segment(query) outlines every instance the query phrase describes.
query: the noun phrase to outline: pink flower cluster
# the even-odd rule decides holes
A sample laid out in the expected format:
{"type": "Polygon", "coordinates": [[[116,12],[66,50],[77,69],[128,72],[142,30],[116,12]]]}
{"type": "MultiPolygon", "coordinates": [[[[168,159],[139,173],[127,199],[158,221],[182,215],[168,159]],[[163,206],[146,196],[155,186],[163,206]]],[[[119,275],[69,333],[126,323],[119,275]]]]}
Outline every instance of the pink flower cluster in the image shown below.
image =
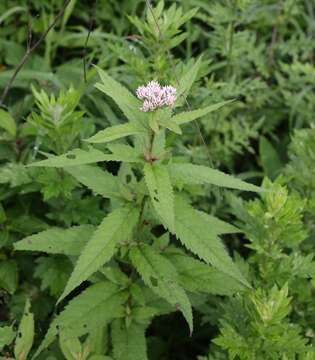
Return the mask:
{"type": "Polygon", "coordinates": [[[140,109],[145,112],[153,111],[164,106],[172,106],[176,100],[176,88],[172,86],[165,86],[161,87],[157,81],[151,81],[145,86],[139,86],[136,92],[137,96],[140,100],[144,100],[143,105],[140,109]]]}

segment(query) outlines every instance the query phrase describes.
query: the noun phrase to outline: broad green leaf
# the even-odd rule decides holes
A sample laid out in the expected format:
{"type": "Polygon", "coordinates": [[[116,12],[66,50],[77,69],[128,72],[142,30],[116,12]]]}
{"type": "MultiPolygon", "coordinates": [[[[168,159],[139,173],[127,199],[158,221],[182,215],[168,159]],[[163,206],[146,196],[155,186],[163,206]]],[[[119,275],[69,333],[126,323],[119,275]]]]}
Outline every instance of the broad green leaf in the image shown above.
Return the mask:
{"type": "Polygon", "coordinates": [[[190,332],[193,330],[193,322],[191,305],[185,291],[179,286],[178,281],[179,281],[177,272],[171,263],[165,257],[154,250],[151,246],[144,244],[140,246],[131,248],[130,253],[130,258],[133,265],[141,276],[145,284],[152,289],[153,292],[157,295],[163,298],[172,305],[182,312],[189,326],[190,332]]]}
{"type": "Polygon", "coordinates": [[[130,122],[124,124],[112,126],[100,131],[93,136],[85,140],[86,141],[90,143],[104,143],[119,139],[130,135],[135,135],[141,133],[141,129],[138,128],[135,123],[130,122]]]}
{"type": "Polygon", "coordinates": [[[72,150],[63,155],[57,156],[52,156],[45,160],[40,161],[29,164],[28,166],[53,167],[67,167],[81,165],[89,164],[99,162],[112,160],[111,155],[105,154],[101,151],[91,147],[87,150],[78,149],[72,150]]]}
{"type": "Polygon", "coordinates": [[[37,356],[52,343],[60,331],[65,331],[66,338],[68,337],[79,337],[97,328],[105,326],[111,319],[122,317],[125,309],[123,305],[128,297],[128,293],[120,290],[118,286],[109,282],[100,282],[91,286],[85,290],[79,295],[69,302],[65,309],[54,319],[43,341],[33,357],[37,356]]]}
{"type": "Polygon", "coordinates": [[[81,252],[84,246],[92,236],[95,227],[91,225],[82,225],[80,226],[75,226],[68,229],[56,228],[51,228],[34,235],[29,236],[15,243],[14,246],[16,250],[37,251],[53,254],[63,254],[69,256],[78,256],[81,252]]]}
{"type": "Polygon", "coordinates": [[[219,109],[229,103],[233,102],[235,100],[227,100],[229,101],[225,101],[215,104],[211,105],[202,109],[195,110],[186,112],[182,112],[173,116],[172,121],[178,125],[181,125],[190,122],[206,115],[210,113],[219,109]]]}
{"type": "Polygon", "coordinates": [[[83,249],[72,273],[65,289],[59,300],[63,299],[67,295],[76,287],[79,285],[95,272],[103,265],[110,260],[114,253],[117,243],[121,241],[129,241],[134,228],[138,220],[139,212],[138,208],[130,207],[119,208],[115,210],[107,216],[103,220],[83,249]]]}
{"type": "Polygon", "coordinates": [[[239,179],[218,170],[208,167],[200,165],[186,164],[173,163],[168,166],[169,173],[173,182],[181,184],[212,184],[217,186],[224,187],[246,191],[260,192],[262,189],[254,185],[245,182],[239,179]]]}
{"type": "Polygon", "coordinates": [[[203,260],[207,263],[211,264],[216,268],[226,274],[234,278],[248,287],[248,282],[243,276],[228,254],[223,244],[215,232],[211,224],[185,201],[179,197],[175,197],[175,221],[176,235],[186,248],[203,260]]]}
{"type": "Polygon", "coordinates": [[[92,355],[93,356],[89,357],[89,360],[114,360],[113,358],[108,356],[102,355],[92,355]]]}
{"type": "Polygon", "coordinates": [[[16,360],[26,360],[29,352],[33,344],[34,336],[34,317],[30,310],[30,302],[27,298],[26,302],[23,316],[19,325],[18,331],[18,335],[15,342],[14,353],[16,360]]]}
{"type": "Polygon", "coordinates": [[[65,168],[65,171],[72,175],[75,179],[93,191],[94,194],[100,195],[106,198],[120,198],[122,197],[119,189],[119,185],[116,177],[115,177],[107,171],[103,170],[99,167],[90,165],[83,165],[70,167],[65,168]]]}
{"type": "Polygon", "coordinates": [[[0,289],[3,289],[7,291],[11,294],[12,294],[16,291],[18,283],[18,271],[16,262],[13,260],[2,260],[0,263],[0,289]]]}
{"type": "Polygon", "coordinates": [[[169,176],[167,166],[146,163],[144,167],[145,182],[148,188],[151,200],[155,210],[161,219],[163,224],[172,232],[174,232],[174,196],[172,187],[169,176]]]}
{"type": "Polygon", "coordinates": [[[116,360],[147,360],[147,350],[145,334],[145,328],[143,325],[132,323],[127,328],[125,322],[119,320],[115,320],[111,325],[112,330],[111,335],[112,333],[113,354],[116,360]]]}
{"type": "Polygon", "coordinates": [[[13,341],[16,335],[16,333],[13,329],[12,326],[3,326],[5,327],[0,327],[0,349],[1,351],[4,346],[10,345],[13,341]]]}
{"type": "Polygon", "coordinates": [[[16,133],[16,126],[15,121],[9,112],[6,111],[2,109],[0,109],[0,127],[1,127],[7,131],[12,137],[15,137],[16,133]]]}
{"type": "Polygon", "coordinates": [[[102,82],[95,85],[96,88],[103,92],[114,100],[120,108],[129,121],[138,123],[139,124],[144,124],[145,128],[146,116],[141,110],[140,112],[141,102],[123,86],[118,82],[111,77],[104,71],[98,67],[96,67],[97,70],[102,82]]]}
{"type": "Polygon", "coordinates": [[[198,260],[184,254],[172,252],[165,254],[170,261],[176,268],[179,275],[179,281],[181,286],[188,291],[193,292],[200,293],[200,292],[219,295],[231,295],[238,291],[242,290],[243,286],[233,278],[214,268],[198,260]]]}

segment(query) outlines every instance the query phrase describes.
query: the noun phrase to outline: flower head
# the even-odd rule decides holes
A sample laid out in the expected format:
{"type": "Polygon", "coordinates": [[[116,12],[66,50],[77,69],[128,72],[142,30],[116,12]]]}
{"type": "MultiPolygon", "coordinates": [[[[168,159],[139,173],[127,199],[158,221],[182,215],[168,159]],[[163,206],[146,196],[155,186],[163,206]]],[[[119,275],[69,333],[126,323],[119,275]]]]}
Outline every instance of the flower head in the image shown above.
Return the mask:
{"type": "Polygon", "coordinates": [[[139,109],[145,112],[153,111],[164,106],[172,106],[176,100],[176,88],[172,86],[165,86],[161,87],[157,81],[151,81],[145,86],[141,86],[137,88],[136,94],[139,99],[143,101],[143,106],[139,109]]]}

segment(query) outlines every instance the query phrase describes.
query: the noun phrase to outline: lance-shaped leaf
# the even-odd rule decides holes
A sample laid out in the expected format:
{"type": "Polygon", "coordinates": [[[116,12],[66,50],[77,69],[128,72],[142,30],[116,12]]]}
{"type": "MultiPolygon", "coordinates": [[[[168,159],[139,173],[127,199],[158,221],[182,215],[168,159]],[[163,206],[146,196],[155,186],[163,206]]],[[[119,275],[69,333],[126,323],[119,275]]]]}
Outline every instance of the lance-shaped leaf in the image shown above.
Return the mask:
{"type": "Polygon", "coordinates": [[[248,283],[232,260],[218,236],[216,235],[216,231],[210,223],[205,220],[203,216],[200,216],[199,212],[192,208],[186,201],[179,197],[175,197],[175,221],[176,235],[186,248],[198,256],[199,258],[212,265],[224,273],[234,278],[248,287],[248,283]]]}
{"type": "Polygon", "coordinates": [[[30,310],[30,302],[27,298],[24,311],[23,316],[19,325],[17,338],[16,338],[14,350],[15,359],[20,360],[26,360],[29,352],[33,344],[34,336],[34,317],[30,310]]]}
{"type": "Polygon", "coordinates": [[[115,210],[105,218],[94,233],[91,238],[83,249],[81,254],[70,277],[65,289],[59,300],[63,299],[67,295],[76,287],[79,285],[95,272],[103,265],[110,260],[114,253],[116,246],[119,241],[127,241],[131,237],[134,227],[138,220],[139,212],[138,208],[127,206],[129,207],[119,208],[115,210]]]}
{"type": "Polygon", "coordinates": [[[119,139],[127,136],[132,135],[140,134],[142,131],[137,127],[135,123],[129,122],[124,124],[112,126],[100,131],[93,136],[85,140],[86,141],[90,143],[104,143],[119,139]]]}
{"type": "Polygon", "coordinates": [[[229,101],[225,101],[215,104],[211,105],[201,109],[186,112],[182,112],[173,116],[171,120],[177,124],[177,125],[181,125],[190,122],[206,115],[219,109],[225,105],[229,103],[233,102],[233,100],[227,100],[229,101]]]}
{"type": "Polygon", "coordinates": [[[124,310],[123,304],[127,299],[129,293],[119,290],[118,286],[109,282],[100,282],[91,286],[85,290],[79,295],[69,302],[65,309],[54,319],[43,341],[37,351],[34,357],[38,355],[52,343],[60,331],[63,331],[69,338],[82,336],[88,332],[92,331],[99,327],[104,326],[114,318],[118,318],[124,315],[124,310]]]}
{"type": "Polygon", "coordinates": [[[0,127],[4,129],[13,137],[16,135],[16,126],[15,121],[9,112],[6,111],[2,109],[0,109],[0,127]]]}
{"type": "Polygon", "coordinates": [[[145,326],[133,322],[128,328],[123,320],[116,320],[112,323],[111,330],[113,349],[113,354],[116,360],[147,360],[147,350],[145,334],[145,326]]]}
{"type": "Polygon", "coordinates": [[[143,155],[142,153],[142,157],[140,157],[140,153],[133,147],[129,145],[125,144],[108,144],[107,147],[111,152],[112,153],[111,155],[113,159],[113,161],[128,162],[133,163],[139,163],[144,162],[143,155]]]}
{"type": "Polygon", "coordinates": [[[83,165],[79,166],[68,167],[64,169],[70,174],[78,181],[93,191],[94,194],[100,195],[106,198],[121,198],[121,194],[119,188],[119,184],[117,178],[104,169],[103,171],[100,167],[89,165],[83,165]]]}
{"type": "Polygon", "coordinates": [[[148,188],[151,200],[155,210],[161,219],[162,223],[172,232],[174,232],[174,196],[172,187],[167,167],[162,165],[152,164],[146,163],[144,167],[145,181],[148,188]]]}
{"type": "Polygon", "coordinates": [[[79,226],[75,226],[68,229],[57,228],[53,228],[46,230],[34,235],[29,236],[15,243],[14,246],[16,250],[36,251],[43,252],[50,254],[63,254],[69,256],[78,256],[81,252],[84,246],[91,237],[95,228],[91,225],[83,225],[79,226]]]}
{"type": "Polygon", "coordinates": [[[96,83],[95,87],[113,99],[122,111],[129,121],[138,123],[139,124],[145,124],[146,117],[144,113],[140,111],[141,103],[133,94],[118,82],[111,77],[103,70],[96,66],[99,75],[103,83],[96,83]]]}
{"type": "Polygon", "coordinates": [[[130,258],[133,265],[141,276],[145,284],[152,289],[154,293],[163,298],[182,312],[189,326],[190,332],[193,330],[193,322],[191,305],[185,291],[179,286],[178,281],[179,281],[177,272],[171,263],[162,255],[157,252],[150,246],[144,244],[138,247],[133,247],[130,251],[130,258]]]}
{"type": "Polygon", "coordinates": [[[65,154],[58,156],[52,156],[45,160],[39,161],[28,165],[28,166],[51,167],[67,167],[88,164],[99,162],[112,160],[111,155],[103,153],[102,151],[90,147],[88,150],[77,149],[69,151],[65,154]]]}
{"type": "Polygon", "coordinates": [[[176,105],[181,105],[184,101],[197,76],[199,70],[202,63],[202,57],[199,57],[199,58],[195,63],[193,66],[190,66],[188,71],[186,71],[184,75],[180,78],[177,91],[177,95],[178,101],[177,99],[176,105]]]}
{"type": "Polygon", "coordinates": [[[256,186],[241,180],[218,170],[207,167],[202,165],[186,164],[173,163],[168,166],[169,173],[173,182],[179,184],[212,184],[217,186],[248,191],[259,192],[263,190],[256,186]]]}
{"type": "Polygon", "coordinates": [[[181,286],[188,291],[199,293],[201,292],[219,295],[231,295],[238,291],[242,290],[244,287],[237,281],[233,278],[214,268],[206,264],[183,253],[173,252],[169,252],[165,254],[170,261],[176,268],[179,275],[179,281],[181,286]]]}

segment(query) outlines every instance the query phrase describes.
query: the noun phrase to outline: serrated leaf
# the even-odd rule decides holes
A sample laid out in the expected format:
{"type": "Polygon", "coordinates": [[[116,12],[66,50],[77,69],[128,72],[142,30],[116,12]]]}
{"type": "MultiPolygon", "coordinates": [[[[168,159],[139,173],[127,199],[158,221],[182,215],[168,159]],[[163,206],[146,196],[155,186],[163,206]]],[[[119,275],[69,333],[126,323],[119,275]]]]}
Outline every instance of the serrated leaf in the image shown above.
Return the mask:
{"type": "Polygon", "coordinates": [[[184,316],[189,326],[190,332],[193,330],[193,322],[191,306],[186,293],[178,284],[178,275],[175,268],[173,266],[166,258],[157,252],[150,246],[144,244],[137,247],[133,247],[130,251],[130,258],[133,265],[141,276],[145,284],[155,293],[180,310],[184,316]]]}
{"type": "Polygon", "coordinates": [[[146,163],[144,167],[145,182],[148,188],[152,204],[153,204],[154,208],[161,219],[163,224],[172,232],[174,232],[174,196],[173,191],[168,172],[167,167],[160,165],[146,163]]]}
{"type": "Polygon", "coordinates": [[[6,111],[2,109],[0,109],[0,127],[4,129],[13,137],[15,137],[16,133],[16,126],[15,121],[9,112],[6,111]]]}
{"type": "Polygon", "coordinates": [[[233,225],[219,219],[213,216],[208,214],[201,211],[197,211],[212,227],[218,235],[225,234],[229,234],[238,233],[242,231],[233,225]]]}
{"type": "Polygon", "coordinates": [[[183,75],[179,81],[177,92],[178,101],[177,102],[181,103],[183,102],[183,98],[185,98],[196,78],[199,70],[202,63],[201,61],[201,57],[200,56],[193,66],[191,66],[187,72],[183,75]]]}
{"type": "Polygon", "coordinates": [[[68,167],[64,170],[70,174],[78,181],[93,191],[94,194],[100,195],[106,198],[122,198],[119,188],[119,184],[116,177],[111,174],[107,171],[103,170],[99,167],[90,165],[81,165],[79,166],[68,167]]]}
{"type": "Polygon", "coordinates": [[[81,252],[84,246],[92,236],[95,228],[91,225],[82,225],[80,226],[75,226],[68,229],[57,228],[53,228],[46,230],[34,235],[29,236],[15,243],[13,247],[17,250],[38,251],[53,254],[62,254],[70,256],[78,256],[81,252]]]}
{"type": "Polygon", "coordinates": [[[111,325],[112,330],[111,335],[112,333],[113,354],[116,360],[147,360],[147,350],[145,334],[145,327],[139,324],[133,323],[127,328],[124,322],[120,320],[115,320],[111,325]]]}
{"type": "Polygon", "coordinates": [[[30,302],[27,298],[24,311],[23,316],[19,325],[18,331],[18,335],[15,342],[14,353],[16,360],[26,360],[29,352],[33,344],[34,336],[34,317],[30,310],[30,302]]]}
{"type": "Polygon", "coordinates": [[[224,187],[246,191],[261,192],[262,190],[261,188],[241,180],[218,170],[208,167],[200,165],[172,163],[168,167],[169,173],[173,182],[177,183],[186,184],[212,184],[217,186],[224,187]]]}
{"type": "Polygon", "coordinates": [[[104,143],[119,139],[130,135],[135,135],[141,133],[141,129],[140,129],[133,123],[126,123],[124,124],[116,125],[105,129],[100,131],[93,136],[85,140],[86,142],[93,143],[104,143]]]}
{"type": "Polygon", "coordinates": [[[186,248],[198,256],[199,258],[212,265],[224,273],[232,277],[243,284],[249,286],[248,282],[243,276],[228,254],[223,244],[217,235],[210,223],[205,220],[203,216],[200,216],[199,212],[192,208],[186,201],[179,197],[175,197],[175,221],[176,235],[186,248]]]}
{"type": "Polygon", "coordinates": [[[79,285],[108,261],[110,260],[114,253],[116,246],[119,241],[125,241],[129,239],[138,220],[139,214],[139,209],[131,207],[118,208],[110,214],[106,216],[94,233],[91,238],[83,249],[72,273],[65,289],[59,300],[63,299],[67,295],[76,287],[79,285]]]}
{"type": "Polygon", "coordinates": [[[51,167],[69,167],[73,166],[82,165],[111,160],[111,155],[105,154],[101,151],[91,147],[87,150],[77,149],[69,151],[65,154],[58,156],[52,156],[45,160],[40,161],[29,164],[28,166],[51,167]]]}
{"type": "Polygon", "coordinates": [[[190,122],[206,115],[210,113],[219,109],[229,103],[233,102],[235,100],[227,100],[229,101],[225,101],[205,107],[206,108],[186,112],[182,112],[173,116],[172,121],[178,125],[181,125],[190,122]]]}
{"type": "Polygon", "coordinates": [[[66,331],[67,336],[72,337],[79,337],[101,326],[105,326],[110,320],[123,316],[124,312],[124,303],[128,297],[128,293],[119,290],[118,286],[109,282],[100,282],[91,286],[85,290],[79,295],[69,302],[65,309],[54,319],[42,343],[33,358],[37,356],[53,342],[59,331],[66,331]]]}
{"type": "Polygon", "coordinates": [[[140,111],[141,103],[137,98],[133,95],[123,86],[118,82],[111,77],[103,70],[96,66],[99,75],[102,81],[102,84],[98,83],[94,86],[113,99],[117,104],[120,108],[129,121],[138,123],[139,124],[145,124],[146,117],[144,113],[140,111]]]}
{"type": "Polygon", "coordinates": [[[13,341],[16,335],[16,333],[13,329],[12,326],[3,326],[5,327],[0,327],[0,349],[1,351],[4,346],[10,345],[13,341]]]}
{"type": "Polygon", "coordinates": [[[169,252],[165,254],[170,261],[177,269],[179,276],[179,281],[182,287],[189,291],[198,293],[202,292],[211,294],[222,295],[231,295],[238,291],[242,290],[243,286],[233,278],[214,268],[198,260],[184,254],[174,253],[169,252]]]}

